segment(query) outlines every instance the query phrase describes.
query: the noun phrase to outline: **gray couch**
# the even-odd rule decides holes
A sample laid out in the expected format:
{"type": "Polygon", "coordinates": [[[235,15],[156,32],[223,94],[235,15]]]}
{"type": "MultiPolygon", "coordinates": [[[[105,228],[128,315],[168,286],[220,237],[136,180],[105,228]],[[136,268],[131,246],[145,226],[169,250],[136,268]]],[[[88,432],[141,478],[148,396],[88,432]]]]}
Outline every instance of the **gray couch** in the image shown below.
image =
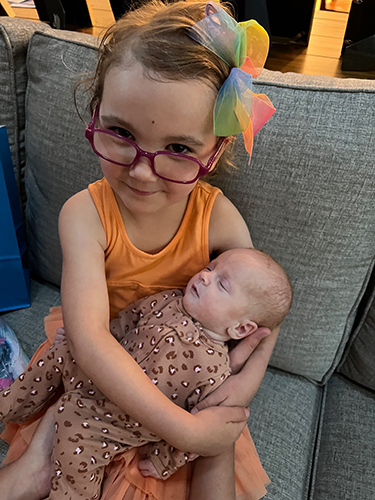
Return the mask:
{"type": "MultiPolygon", "coordinates": [[[[248,166],[242,143],[238,145],[236,156],[237,172],[219,177],[214,181],[239,208],[250,228],[255,245],[267,251],[282,263],[294,283],[295,297],[292,311],[284,323],[265,378],[251,406],[249,426],[263,464],[272,481],[266,499],[274,500],[375,500],[375,303],[374,299],[375,207],[375,81],[319,77],[264,71],[254,86],[256,93],[266,92],[278,111],[256,138],[252,160],[248,166]]],[[[97,40],[89,35],[54,31],[46,26],[16,19],[0,18],[0,124],[7,124],[14,164],[26,221],[32,279],[32,304],[30,308],[4,314],[29,356],[44,339],[43,319],[51,306],[58,305],[61,259],[57,230],[58,213],[65,200],[101,176],[97,160],[84,137],[85,124],[77,116],[72,97],[73,86],[79,76],[92,70],[95,64],[97,40]]],[[[88,121],[85,96],[79,92],[78,107],[88,121]]]]}

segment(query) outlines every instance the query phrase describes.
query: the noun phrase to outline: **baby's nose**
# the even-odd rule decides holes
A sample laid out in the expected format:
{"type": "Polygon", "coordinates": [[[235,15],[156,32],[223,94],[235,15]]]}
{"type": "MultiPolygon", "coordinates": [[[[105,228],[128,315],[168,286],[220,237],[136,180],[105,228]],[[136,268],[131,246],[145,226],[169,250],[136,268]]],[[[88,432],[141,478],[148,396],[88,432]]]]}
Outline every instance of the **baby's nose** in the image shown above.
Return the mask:
{"type": "Polygon", "coordinates": [[[200,275],[201,279],[204,284],[208,284],[209,282],[209,272],[205,271],[207,270],[202,270],[200,275]]]}

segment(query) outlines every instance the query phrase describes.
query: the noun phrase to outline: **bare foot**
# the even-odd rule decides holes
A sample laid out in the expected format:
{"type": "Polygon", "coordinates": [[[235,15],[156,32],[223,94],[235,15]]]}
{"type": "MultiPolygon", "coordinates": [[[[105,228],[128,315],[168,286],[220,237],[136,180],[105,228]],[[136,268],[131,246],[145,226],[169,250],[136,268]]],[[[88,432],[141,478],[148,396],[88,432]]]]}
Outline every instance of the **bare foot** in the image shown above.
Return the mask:
{"type": "Polygon", "coordinates": [[[53,342],[52,345],[55,345],[60,343],[66,340],[67,336],[66,335],[65,329],[62,327],[58,327],[60,328],[57,328],[55,337],[53,342]]]}
{"type": "Polygon", "coordinates": [[[20,477],[23,480],[19,482],[20,494],[16,500],[23,500],[23,498],[30,500],[39,500],[48,496],[50,491],[51,478],[52,470],[51,457],[55,432],[55,408],[51,407],[46,413],[39,424],[30,444],[25,452],[18,461],[20,468],[20,477]],[[23,497],[23,490],[25,493],[23,497]]]}
{"type": "Polygon", "coordinates": [[[142,476],[147,477],[153,477],[157,479],[161,479],[161,477],[152,463],[150,459],[146,458],[139,461],[138,468],[142,475],[142,476]]]}

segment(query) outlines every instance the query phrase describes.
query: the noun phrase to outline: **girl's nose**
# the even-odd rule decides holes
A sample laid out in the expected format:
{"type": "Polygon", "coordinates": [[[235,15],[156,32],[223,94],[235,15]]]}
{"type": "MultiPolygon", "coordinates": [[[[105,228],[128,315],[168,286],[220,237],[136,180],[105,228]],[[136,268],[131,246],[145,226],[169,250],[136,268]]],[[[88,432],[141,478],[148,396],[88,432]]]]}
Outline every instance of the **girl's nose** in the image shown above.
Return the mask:
{"type": "Polygon", "coordinates": [[[139,181],[144,182],[154,182],[159,179],[153,172],[151,164],[151,160],[145,157],[141,157],[130,167],[129,171],[129,175],[139,181]]]}

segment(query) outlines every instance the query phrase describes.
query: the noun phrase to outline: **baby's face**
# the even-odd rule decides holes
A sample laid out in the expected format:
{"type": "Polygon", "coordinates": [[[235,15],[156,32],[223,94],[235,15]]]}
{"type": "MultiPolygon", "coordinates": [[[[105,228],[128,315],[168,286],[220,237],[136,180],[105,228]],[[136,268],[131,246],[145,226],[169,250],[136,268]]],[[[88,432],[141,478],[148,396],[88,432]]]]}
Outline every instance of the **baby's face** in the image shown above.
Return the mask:
{"type": "Polygon", "coordinates": [[[204,328],[223,336],[223,341],[230,338],[227,332],[228,328],[241,320],[249,311],[249,294],[244,291],[257,279],[257,270],[247,253],[234,250],[222,254],[210,263],[208,267],[191,278],[186,288],[183,300],[184,307],[190,315],[201,323],[204,328]]]}

